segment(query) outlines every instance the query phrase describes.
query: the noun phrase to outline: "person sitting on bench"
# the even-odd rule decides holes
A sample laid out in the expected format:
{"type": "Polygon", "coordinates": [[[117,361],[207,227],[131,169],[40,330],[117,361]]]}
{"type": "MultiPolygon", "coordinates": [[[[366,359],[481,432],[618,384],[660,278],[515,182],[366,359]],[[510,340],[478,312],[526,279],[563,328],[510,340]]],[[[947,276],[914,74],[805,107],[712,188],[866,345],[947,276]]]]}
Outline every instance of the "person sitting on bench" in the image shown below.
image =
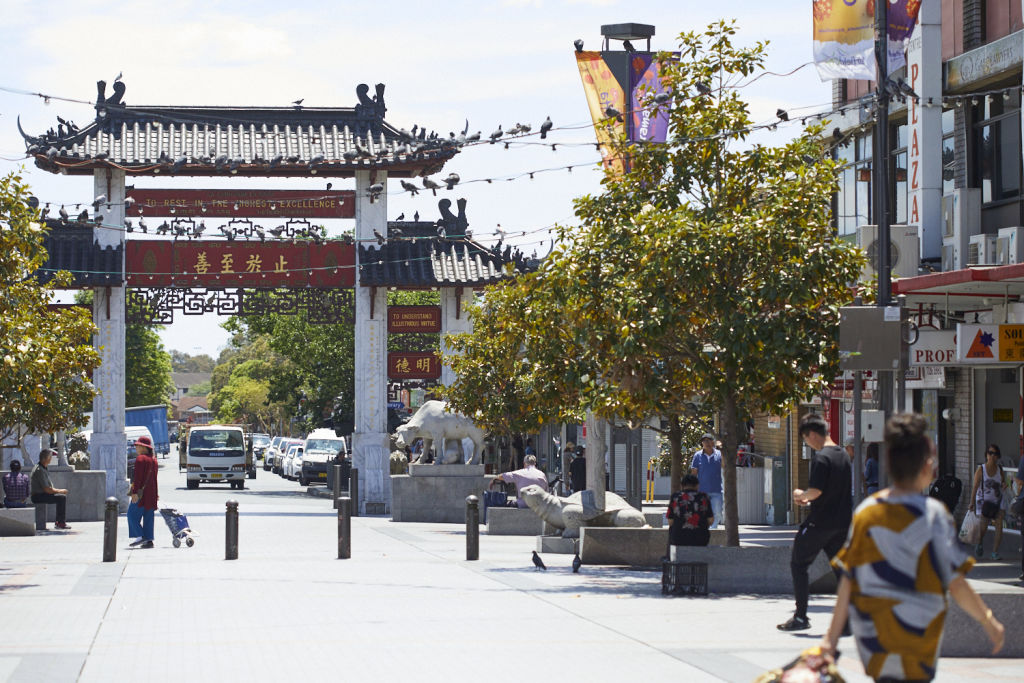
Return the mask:
{"type": "Polygon", "coordinates": [[[697,546],[708,546],[710,539],[709,529],[714,517],[710,499],[707,494],[699,491],[699,479],[696,475],[688,474],[682,478],[682,490],[672,496],[669,504],[667,516],[672,522],[669,531],[670,545],[697,546]]]}
{"type": "Polygon", "coordinates": [[[22,508],[27,507],[30,487],[29,482],[29,478],[21,472],[22,466],[20,461],[15,459],[10,462],[10,472],[4,475],[2,481],[4,494],[5,498],[4,503],[7,508],[22,508]]]}
{"type": "Polygon", "coordinates": [[[71,529],[66,523],[66,498],[68,493],[67,489],[57,489],[53,487],[47,468],[52,458],[53,451],[45,447],[40,453],[38,463],[32,470],[30,479],[31,483],[31,501],[35,504],[56,504],[56,521],[55,528],[60,529],[71,529]]]}

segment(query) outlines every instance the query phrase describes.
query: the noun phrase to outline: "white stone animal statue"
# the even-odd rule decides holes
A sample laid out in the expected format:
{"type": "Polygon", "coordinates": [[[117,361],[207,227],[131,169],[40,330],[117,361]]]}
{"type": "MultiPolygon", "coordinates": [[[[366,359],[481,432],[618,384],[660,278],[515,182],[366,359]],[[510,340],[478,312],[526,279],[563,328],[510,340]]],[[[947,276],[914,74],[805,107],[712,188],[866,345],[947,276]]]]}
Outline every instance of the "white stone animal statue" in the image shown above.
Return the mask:
{"type": "Polygon", "coordinates": [[[577,492],[568,497],[558,497],[543,490],[540,486],[530,485],[520,490],[517,495],[525,500],[527,506],[546,522],[555,527],[563,529],[562,537],[567,538],[579,538],[579,529],[583,526],[610,527],[646,527],[647,523],[644,515],[633,507],[617,494],[610,492],[605,492],[605,510],[598,512],[596,516],[586,519],[582,502],[583,492],[577,492]]]}
{"type": "Polygon", "coordinates": [[[468,437],[474,444],[473,453],[466,464],[475,464],[482,454],[484,446],[485,432],[466,417],[457,413],[447,411],[447,404],[442,401],[431,400],[425,402],[413,416],[404,424],[398,427],[395,433],[396,444],[401,448],[412,445],[418,437],[423,439],[423,451],[415,462],[420,463],[425,459],[435,441],[438,445],[435,463],[446,464],[461,464],[461,448],[446,450],[444,444],[446,440],[460,442],[468,437]]]}

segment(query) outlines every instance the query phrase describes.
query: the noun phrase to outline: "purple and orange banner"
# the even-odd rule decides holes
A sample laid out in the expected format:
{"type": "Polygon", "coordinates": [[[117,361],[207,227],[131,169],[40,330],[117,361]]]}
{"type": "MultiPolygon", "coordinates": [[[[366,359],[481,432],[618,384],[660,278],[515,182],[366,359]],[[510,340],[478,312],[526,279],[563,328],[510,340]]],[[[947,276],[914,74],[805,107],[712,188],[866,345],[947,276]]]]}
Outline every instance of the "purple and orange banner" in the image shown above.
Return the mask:
{"type": "MultiPolygon", "coordinates": [[[[813,46],[814,60],[821,79],[855,79],[872,80],[876,78],[877,66],[874,54],[875,0],[813,0],[813,46]]],[[[879,0],[888,2],[887,16],[888,70],[890,74],[905,64],[905,43],[914,28],[922,0],[879,0]]]]}
{"type": "Polygon", "coordinates": [[[575,53],[589,108],[606,168],[620,175],[624,172],[623,159],[617,155],[613,146],[613,138],[606,127],[598,124],[608,119],[604,111],[610,106],[623,114],[623,121],[612,121],[612,132],[620,139],[625,137],[626,130],[625,115],[625,93],[601,56],[600,52],[592,51],[584,51],[575,53]]]}
{"type": "Polygon", "coordinates": [[[652,53],[638,53],[630,60],[630,101],[631,123],[629,135],[630,142],[666,142],[669,123],[668,107],[663,107],[655,114],[655,104],[644,108],[643,101],[665,91],[660,78],[660,64],[652,53]]]}

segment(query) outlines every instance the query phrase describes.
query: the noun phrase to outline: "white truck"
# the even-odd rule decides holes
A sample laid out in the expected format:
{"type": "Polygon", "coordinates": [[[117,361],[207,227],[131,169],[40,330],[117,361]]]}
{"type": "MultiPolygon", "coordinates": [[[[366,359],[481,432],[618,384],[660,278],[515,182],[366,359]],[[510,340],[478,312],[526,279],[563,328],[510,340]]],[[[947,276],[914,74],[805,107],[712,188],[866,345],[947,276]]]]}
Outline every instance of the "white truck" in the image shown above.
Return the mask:
{"type": "Polygon", "coordinates": [[[232,488],[243,489],[247,473],[251,466],[251,450],[247,448],[243,426],[227,425],[203,425],[192,427],[188,433],[185,449],[185,464],[188,489],[197,489],[201,483],[229,483],[232,488]]]}
{"type": "Polygon", "coordinates": [[[313,481],[327,481],[327,467],[334,464],[336,456],[344,457],[348,455],[348,448],[346,440],[342,437],[337,436],[333,429],[325,428],[319,428],[308,434],[304,444],[301,468],[296,474],[301,486],[307,486],[313,481]]]}

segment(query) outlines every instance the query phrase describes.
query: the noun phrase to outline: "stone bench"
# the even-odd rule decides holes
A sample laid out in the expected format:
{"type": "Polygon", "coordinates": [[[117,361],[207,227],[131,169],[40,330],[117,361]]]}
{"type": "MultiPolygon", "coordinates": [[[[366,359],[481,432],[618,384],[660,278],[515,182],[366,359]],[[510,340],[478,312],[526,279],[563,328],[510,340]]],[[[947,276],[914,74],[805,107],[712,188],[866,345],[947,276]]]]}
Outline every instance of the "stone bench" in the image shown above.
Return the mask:
{"type": "Polygon", "coordinates": [[[21,508],[6,508],[0,507],[0,537],[19,536],[32,536],[36,534],[37,513],[33,506],[21,508]]]}
{"type": "MultiPolygon", "coordinates": [[[[54,488],[69,490],[66,513],[68,522],[102,521],[106,496],[106,472],[102,470],[63,470],[51,465],[50,476],[54,488]]],[[[44,506],[46,513],[46,521],[55,522],[56,504],[48,504],[44,506]]],[[[7,470],[0,470],[1,477],[7,470]]]]}
{"type": "MultiPolygon", "coordinates": [[[[675,561],[707,563],[708,569],[708,588],[711,593],[741,593],[771,595],[792,595],[793,590],[790,563],[791,548],[787,546],[758,547],[754,546],[729,547],[718,545],[703,547],[676,546],[675,561]]],[[[625,529],[585,527],[581,530],[580,553],[583,564],[598,564],[661,569],[661,558],[665,556],[668,548],[668,529],[625,529]]],[[[811,592],[817,593],[835,593],[836,579],[824,554],[820,552],[809,570],[811,592]]],[[[725,542],[725,530],[711,530],[712,544],[725,542]]]]}
{"type": "Polygon", "coordinates": [[[1003,649],[995,655],[990,654],[992,646],[980,624],[967,614],[950,598],[941,650],[941,657],[998,658],[1024,658],[1024,638],[1020,638],[1019,625],[1024,622],[1024,588],[992,582],[969,580],[970,584],[997,618],[1007,628],[1003,649]]]}
{"type": "Polygon", "coordinates": [[[488,507],[487,512],[487,535],[511,535],[534,536],[544,534],[544,522],[529,508],[488,507]]]}
{"type": "MultiPolygon", "coordinates": [[[[669,528],[632,528],[582,527],[580,536],[581,560],[587,564],[622,565],[637,567],[660,568],[662,560],[668,553],[669,528]]],[[[726,541],[725,531],[721,529],[711,530],[710,545],[723,545],[726,541]]]]}

